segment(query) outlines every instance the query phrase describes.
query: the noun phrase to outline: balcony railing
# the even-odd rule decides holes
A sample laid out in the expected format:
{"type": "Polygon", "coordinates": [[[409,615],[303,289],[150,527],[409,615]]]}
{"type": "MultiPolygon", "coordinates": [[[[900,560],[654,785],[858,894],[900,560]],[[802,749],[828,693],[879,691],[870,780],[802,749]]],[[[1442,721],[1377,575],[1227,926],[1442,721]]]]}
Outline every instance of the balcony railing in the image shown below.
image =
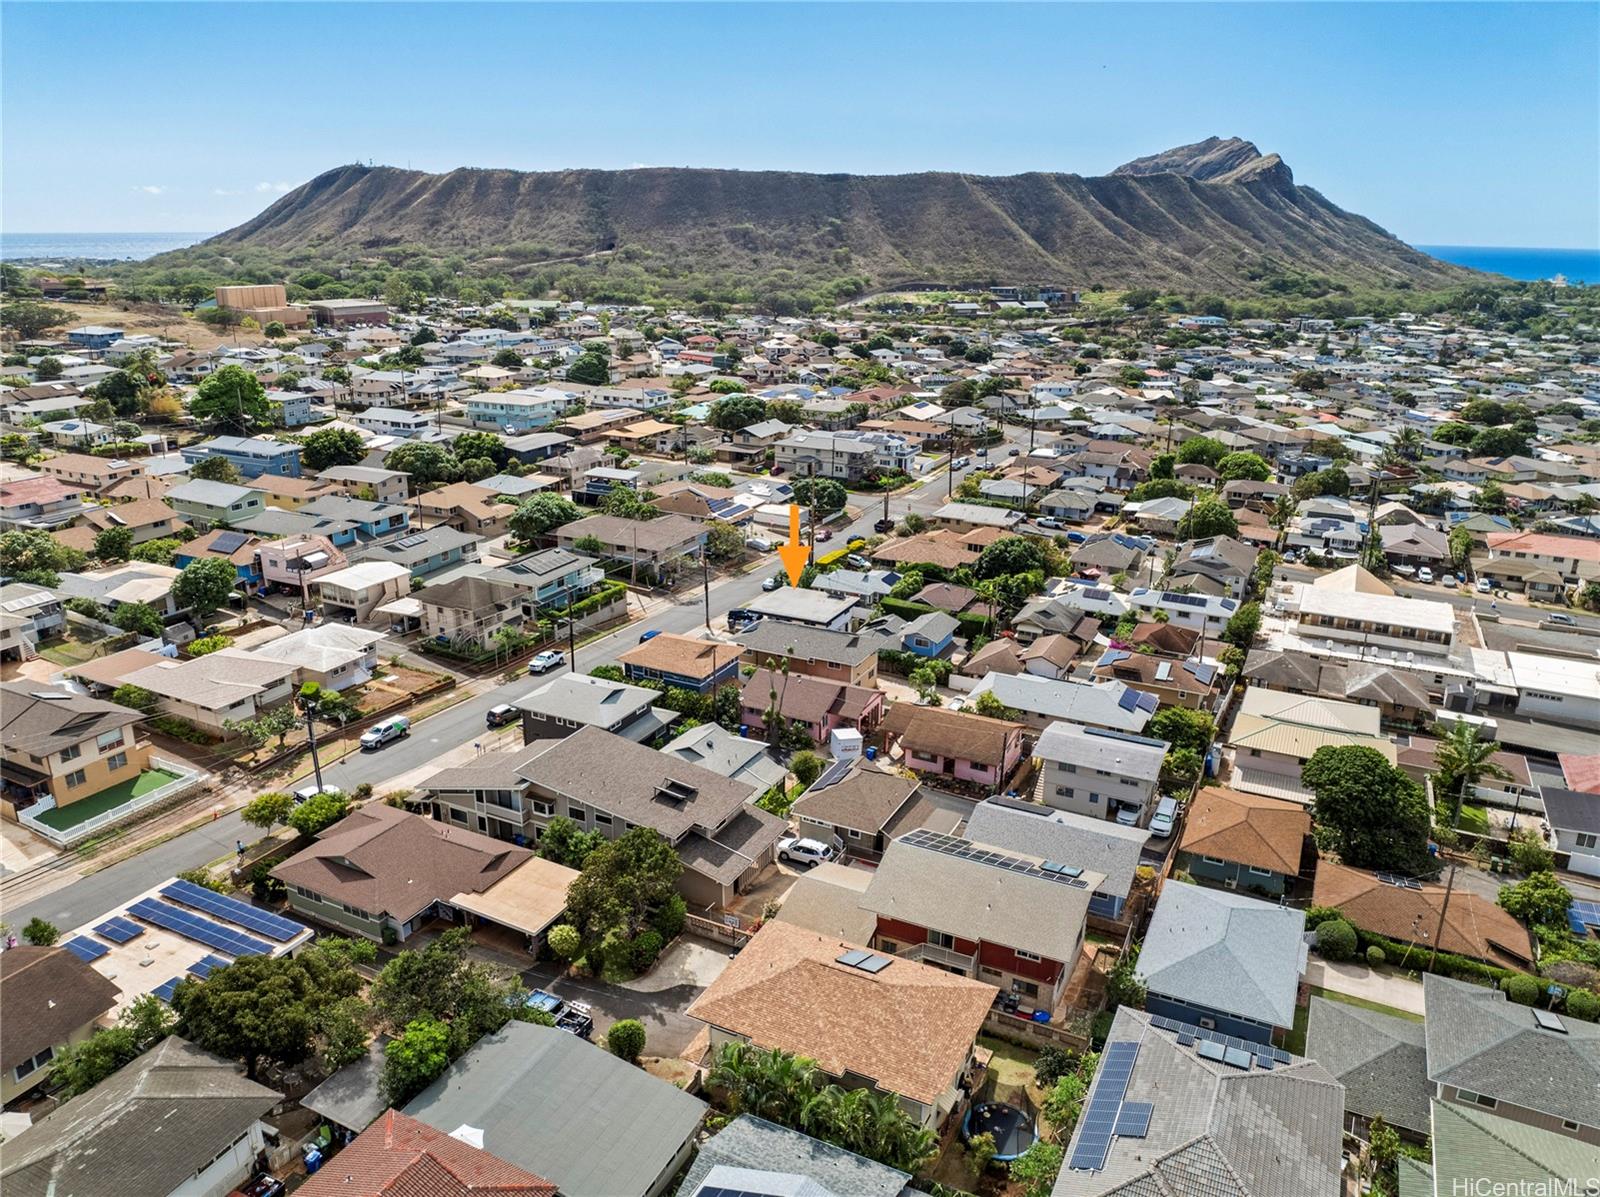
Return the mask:
{"type": "Polygon", "coordinates": [[[897,953],[901,957],[939,966],[958,968],[970,974],[976,970],[976,953],[967,954],[929,943],[904,945],[897,953]]]}

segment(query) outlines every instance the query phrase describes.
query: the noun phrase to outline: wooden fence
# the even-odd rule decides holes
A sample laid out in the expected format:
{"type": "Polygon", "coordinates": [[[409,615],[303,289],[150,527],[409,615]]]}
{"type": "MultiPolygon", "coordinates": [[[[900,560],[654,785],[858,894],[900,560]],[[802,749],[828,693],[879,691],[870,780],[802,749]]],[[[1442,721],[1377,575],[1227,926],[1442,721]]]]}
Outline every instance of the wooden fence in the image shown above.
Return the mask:
{"type": "Polygon", "coordinates": [[[727,944],[735,948],[742,948],[754,935],[754,930],[728,924],[718,920],[694,914],[686,914],[684,927],[685,931],[701,937],[727,944]]]}

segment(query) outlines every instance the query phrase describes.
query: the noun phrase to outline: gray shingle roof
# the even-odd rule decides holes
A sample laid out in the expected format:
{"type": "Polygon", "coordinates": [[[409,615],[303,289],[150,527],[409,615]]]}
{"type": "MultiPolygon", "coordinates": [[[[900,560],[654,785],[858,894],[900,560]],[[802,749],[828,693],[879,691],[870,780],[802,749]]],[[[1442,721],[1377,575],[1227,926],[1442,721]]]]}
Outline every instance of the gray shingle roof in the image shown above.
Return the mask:
{"type": "Polygon", "coordinates": [[[1173,881],[1162,889],[1136,969],[1150,991],[1219,1011],[1282,1027],[1293,1026],[1299,980],[1305,969],[1304,912],[1231,893],[1173,881]]]}
{"type": "MultiPolygon", "coordinates": [[[[1194,1048],[1181,1047],[1173,1034],[1154,1028],[1145,1012],[1120,1007],[1107,1039],[1140,1044],[1124,1099],[1154,1106],[1146,1138],[1114,1138],[1103,1169],[1093,1173],[1062,1167],[1052,1197],[1328,1197],[1341,1193],[1342,1087],[1318,1062],[1297,1058],[1270,1071],[1243,1071],[1196,1056],[1194,1048]]],[[[1072,1146],[1083,1131],[1081,1121],[1072,1146]]]]}
{"type": "Polygon", "coordinates": [[[706,1110],[704,1103],[580,1038],[554,1028],[515,1021],[482,1039],[402,1111],[448,1134],[466,1125],[482,1130],[483,1149],[507,1162],[554,1181],[565,1197],[636,1197],[654,1191],[663,1173],[672,1170],[706,1110]]]}
{"type": "Polygon", "coordinates": [[[1433,1089],[1428,1082],[1423,1023],[1315,996],[1311,999],[1305,1053],[1328,1069],[1345,1087],[1345,1109],[1368,1118],[1380,1115],[1391,1125],[1425,1135],[1429,1127],[1429,1101],[1433,1089]]]}
{"type": "Polygon", "coordinates": [[[895,1197],[910,1179],[907,1174],[751,1115],[741,1115],[704,1143],[678,1190],[684,1194],[694,1194],[714,1168],[720,1166],[802,1176],[839,1197],[895,1197]]]}
{"type": "Polygon", "coordinates": [[[1600,1126],[1600,1025],[1563,1017],[1565,1033],[1539,1029],[1529,1008],[1509,1002],[1502,992],[1429,974],[1424,977],[1428,1077],[1432,1081],[1593,1126],[1600,1126]]]}
{"type": "Polygon", "coordinates": [[[989,799],[974,806],[963,833],[969,839],[1009,851],[1025,852],[1099,872],[1106,878],[1095,888],[1098,893],[1127,898],[1149,833],[1142,829],[1124,827],[1110,820],[1095,819],[1030,803],[1018,803],[1003,799],[989,799]]]}

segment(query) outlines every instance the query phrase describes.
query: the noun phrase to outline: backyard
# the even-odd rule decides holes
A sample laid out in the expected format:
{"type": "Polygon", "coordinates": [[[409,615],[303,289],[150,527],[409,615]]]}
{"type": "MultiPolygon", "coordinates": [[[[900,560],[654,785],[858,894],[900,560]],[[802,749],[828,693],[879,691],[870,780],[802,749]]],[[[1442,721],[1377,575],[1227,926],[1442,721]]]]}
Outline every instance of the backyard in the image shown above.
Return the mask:
{"type": "MultiPolygon", "coordinates": [[[[1313,996],[1318,996],[1334,1001],[1417,1022],[1423,1021],[1422,1015],[1343,993],[1319,987],[1313,986],[1309,989],[1313,996]]],[[[1284,1049],[1296,1056],[1304,1055],[1310,1004],[1296,1009],[1294,1026],[1285,1039],[1284,1049]]]]}
{"type": "Polygon", "coordinates": [[[36,815],[40,822],[58,831],[67,831],[85,822],[179,779],[182,775],[158,768],[152,768],[143,772],[136,778],[118,784],[90,797],[36,815]]]}

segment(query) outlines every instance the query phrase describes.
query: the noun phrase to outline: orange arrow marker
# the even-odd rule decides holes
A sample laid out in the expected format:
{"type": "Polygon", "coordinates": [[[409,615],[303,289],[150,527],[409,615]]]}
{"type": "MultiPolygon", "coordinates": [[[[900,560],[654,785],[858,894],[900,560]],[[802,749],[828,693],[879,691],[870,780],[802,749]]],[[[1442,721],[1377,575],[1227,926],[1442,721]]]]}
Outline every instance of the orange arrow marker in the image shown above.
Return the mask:
{"type": "Polygon", "coordinates": [[[789,543],[779,546],[777,550],[785,566],[792,586],[798,587],[800,577],[807,563],[810,547],[800,540],[800,510],[796,504],[789,504],[789,543]]]}

